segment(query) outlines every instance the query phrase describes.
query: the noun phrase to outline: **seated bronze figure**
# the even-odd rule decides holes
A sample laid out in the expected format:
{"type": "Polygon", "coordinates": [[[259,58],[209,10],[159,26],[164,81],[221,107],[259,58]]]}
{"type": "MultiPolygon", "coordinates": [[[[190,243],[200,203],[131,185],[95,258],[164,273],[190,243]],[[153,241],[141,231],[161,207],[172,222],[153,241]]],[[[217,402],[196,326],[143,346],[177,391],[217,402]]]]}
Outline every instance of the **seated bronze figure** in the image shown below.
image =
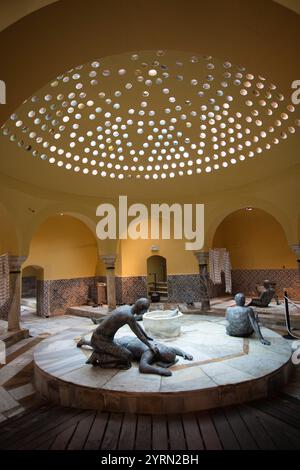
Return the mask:
{"type": "Polygon", "coordinates": [[[263,337],[260,328],[257,316],[253,310],[249,305],[245,307],[245,295],[242,293],[237,293],[235,297],[236,306],[227,308],[226,313],[226,319],[228,322],[226,329],[227,334],[231,336],[242,337],[247,337],[251,336],[254,332],[258,335],[260,342],[265,345],[270,345],[271,343],[263,337]]]}
{"type": "Polygon", "coordinates": [[[264,288],[261,293],[259,298],[253,298],[251,301],[248,305],[248,306],[252,306],[264,308],[268,307],[272,299],[275,298],[275,291],[271,286],[271,285],[270,281],[266,280],[265,280],[263,284],[263,288],[264,288]]]}

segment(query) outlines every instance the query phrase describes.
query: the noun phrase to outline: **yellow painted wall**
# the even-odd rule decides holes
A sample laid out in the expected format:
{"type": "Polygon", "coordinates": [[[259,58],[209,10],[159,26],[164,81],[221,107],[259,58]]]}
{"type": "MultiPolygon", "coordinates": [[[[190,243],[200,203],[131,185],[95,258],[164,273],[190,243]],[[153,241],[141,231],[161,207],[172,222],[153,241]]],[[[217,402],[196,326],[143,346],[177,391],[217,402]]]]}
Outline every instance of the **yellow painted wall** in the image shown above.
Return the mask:
{"type": "Polygon", "coordinates": [[[11,254],[18,254],[18,245],[16,233],[13,223],[4,207],[0,203],[0,255],[8,252],[11,254]]]}
{"type": "MultiPolygon", "coordinates": [[[[30,239],[39,240],[37,244],[32,244],[30,256],[25,265],[49,265],[45,270],[45,279],[69,278],[87,274],[93,276],[96,263],[96,246],[92,226],[98,222],[95,213],[99,200],[80,196],[47,191],[45,194],[42,189],[19,183],[0,174],[0,251],[9,251],[13,254],[28,255],[30,239]],[[70,255],[68,263],[63,262],[65,258],[49,252],[49,243],[61,245],[57,238],[62,232],[60,225],[67,216],[59,218],[58,230],[51,229],[53,238],[43,226],[45,217],[51,217],[61,211],[82,214],[83,218],[91,221],[91,233],[84,224],[75,219],[76,226],[88,233],[88,242],[94,246],[91,265],[85,261],[82,269],[74,256],[70,255]],[[7,221],[7,213],[17,226],[18,240],[13,224],[7,221]],[[42,246],[41,237],[42,232],[45,236],[44,249],[38,248],[42,246]],[[6,204],[7,210],[5,217],[1,208],[6,204]],[[32,237],[33,227],[37,227],[36,231],[32,237]],[[29,211],[28,208],[34,208],[35,212],[29,211]]],[[[205,202],[205,232],[206,250],[212,245],[213,236],[223,218],[228,212],[251,205],[257,206],[274,215],[281,222],[279,227],[283,226],[290,245],[300,243],[300,222],[299,213],[300,187],[299,183],[300,165],[266,181],[260,181],[254,184],[227,192],[221,191],[209,196],[198,196],[188,202],[205,202]]],[[[158,241],[130,240],[114,243],[104,241],[98,242],[99,254],[112,254],[117,252],[116,274],[120,276],[147,275],[146,259],[152,255],[151,244],[158,244],[160,248],[159,255],[166,257],[168,274],[198,273],[197,261],[192,252],[185,251],[183,241],[158,241]]],[[[296,257],[289,249],[282,229],[279,229],[280,237],[274,235],[278,228],[278,223],[274,231],[270,229],[265,237],[272,248],[260,249],[253,242],[263,229],[257,224],[240,232],[242,227],[229,218],[231,223],[224,241],[225,229],[223,234],[219,230],[216,239],[222,247],[226,244],[235,245],[233,256],[234,267],[296,267],[296,257]],[[241,242],[236,240],[238,236],[243,239],[245,249],[242,254],[241,242]],[[264,257],[268,251],[268,260],[264,257]],[[281,254],[284,246],[285,254],[281,254]]],[[[97,274],[105,274],[104,265],[97,267],[97,274]]],[[[71,239],[75,232],[71,228],[68,232],[71,239]]],[[[270,224],[274,224],[274,220],[269,215],[270,224]]],[[[250,215],[253,217],[259,213],[255,211],[250,215]]]]}
{"type": "Polygon", "coordinates": [[[120,259],[117,265],[117,274],[124,276],[136,276],[147,275],[147,258],[154,254],[157,254],[166,258],[167,262],[167,274],[181,274],[198,273],[198,266],[197,261],[192,251],[186,251],[184,247],[184,241],[180,240],[133,240],[129,239],[121,241],[120,259]],[[152,253],[151,249],[151,245],[158,245],[160,248],[159,252],[152,253]]]}
{"type": "Polygon", "coordinates": [[[233,269],[261,269],[266,268],[276,269],[297,267],[296,259],[289,247],[283,230],[281,226],[274,217],[259,209],[254,209],[253,211],[239,210],[225,218],[217,230],[213,242],[213,247],[224,247],[229,250],[233,269]]]}
{"type": "Polygon", "coordinates": [[[23,266],[36,265],[44,268],[44,279],[48,280],[61,279],[66,279],[93,276],[97,273],[97,249],[95,237],[92,233],[81,221],[69,216],[62,216],[58,215],[50,218],[41,225],[35,233],[31,244],[29,257],[23,266]]]}

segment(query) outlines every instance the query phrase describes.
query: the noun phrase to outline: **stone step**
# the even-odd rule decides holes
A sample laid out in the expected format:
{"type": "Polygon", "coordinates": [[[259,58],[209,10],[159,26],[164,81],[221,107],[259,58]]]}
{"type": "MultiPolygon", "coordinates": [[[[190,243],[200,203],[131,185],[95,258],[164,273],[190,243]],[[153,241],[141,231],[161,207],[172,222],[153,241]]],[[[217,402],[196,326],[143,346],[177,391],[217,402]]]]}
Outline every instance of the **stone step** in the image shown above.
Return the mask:
{"type": "Polygon", "coordinates": [[[69,307],[66,312],[66,315],[70,315],[75,316],[90,318],[103,318],[108,313],[108,309],[107,306],[99,307],[95,307],[95,308],[88,306],[77,306],[75,307],[69,307]]]}
{"type": "Polygon", "coordinates": [[[6,349],[6,361],[7,365],[9,363],[19,356],[23,354],[30,349],[37,345],[37,344],[45,338],[42,336],[40,337],[30,337],[26,339],[20,341],[11,346],[6,349]]]}
{"type": "Polygon", "coordinates": [[[0,340],[5,342],[7,348],[20,341],[26,338],[29,338],[29,330],[25,328],[21,328],[23,329],[13,331],[9,331],[1,335],[0,336],[0,340]]]}

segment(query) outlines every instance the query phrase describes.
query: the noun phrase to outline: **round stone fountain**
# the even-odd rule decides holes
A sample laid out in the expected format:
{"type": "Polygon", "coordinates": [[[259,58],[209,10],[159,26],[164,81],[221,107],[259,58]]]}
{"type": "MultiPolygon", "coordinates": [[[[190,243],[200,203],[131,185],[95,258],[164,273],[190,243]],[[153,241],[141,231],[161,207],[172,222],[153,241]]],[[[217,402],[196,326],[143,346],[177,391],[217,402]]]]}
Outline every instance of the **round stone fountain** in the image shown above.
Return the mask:
{"type": "Polygon", "coordinates": [[[179,336],[181,332],[181,318],[183,315],[180,311],[176,310],[157,310],[148,312],[143,315],[143,325],[146,333],[155,338],[174,338],[179,336]]]}

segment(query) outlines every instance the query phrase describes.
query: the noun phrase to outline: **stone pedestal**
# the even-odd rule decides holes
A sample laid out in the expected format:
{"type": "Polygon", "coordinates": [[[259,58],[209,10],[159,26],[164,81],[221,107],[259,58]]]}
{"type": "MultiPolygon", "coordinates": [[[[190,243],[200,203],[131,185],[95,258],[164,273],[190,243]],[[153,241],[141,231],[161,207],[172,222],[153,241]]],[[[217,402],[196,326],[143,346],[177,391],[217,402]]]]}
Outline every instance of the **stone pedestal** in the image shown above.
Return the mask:
{"type": "Polygon", "coordinates": [[[116,256],[114,255],[103,255],[102,254],[101,259],[105,265],[106,269],[106,276],[107,292],[107,296],[108,310],[110,311],[115,309],[116,307],[116,293],[115,270],[115,266],[116,256]]]}
{"type": "Polygon", "coordinates": [[[199,264],[200,294],[201,310],[204,311],[210,310],[209,284],[209,276],[207,267],[208,263],[209,252],[196,252],[195,255],[199,264]]]}
{"type": "Polygon", "coordinates": [[[19,256],[9,256],[10,282],[10,295],[11,301],[9,309],[8,318],[8,331],[16,330],[20,330],[20,320],[21,298],[21,267],[27,257],[19,256]]]}

